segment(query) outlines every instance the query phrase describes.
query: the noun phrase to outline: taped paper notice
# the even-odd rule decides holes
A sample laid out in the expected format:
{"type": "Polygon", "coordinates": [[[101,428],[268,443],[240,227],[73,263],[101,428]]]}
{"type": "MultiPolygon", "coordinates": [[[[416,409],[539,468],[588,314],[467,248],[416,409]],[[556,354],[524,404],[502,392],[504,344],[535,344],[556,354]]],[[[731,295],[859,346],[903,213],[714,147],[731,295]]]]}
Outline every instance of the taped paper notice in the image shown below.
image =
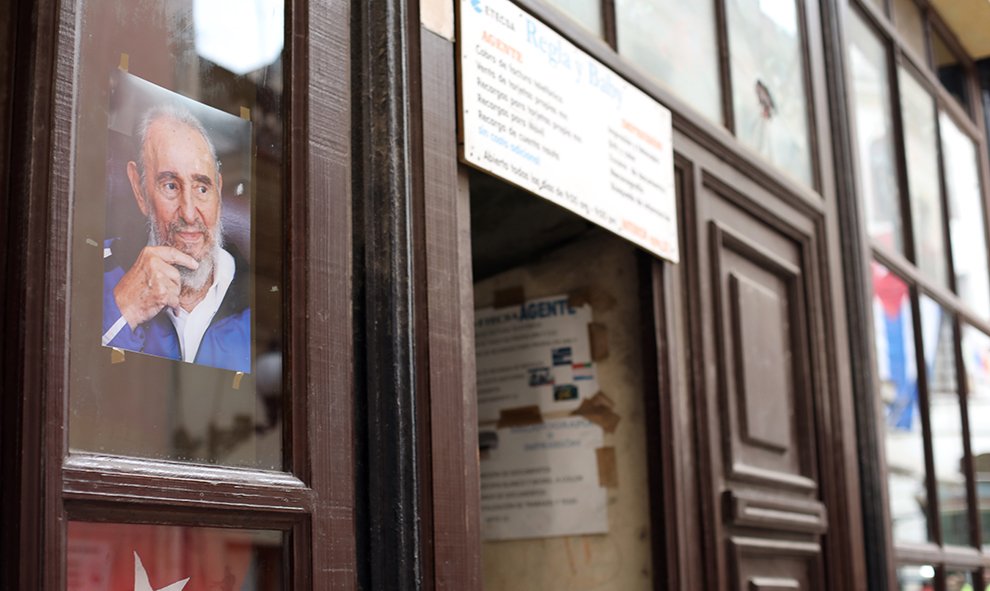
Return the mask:
{"type": "Polygon", "coordinates": [[[598,450],[603,448],[603,433],[600,427],[578,417],[560,419],[548,419],[543,424],[481,432],[487,447],[481,459],[481,491],[482,537],[486,540],[501,540],[604,533],[608,531],[607,508],[607,490],[600,484],[602,473],[598,450]]]}
{"type": "Polygon", "coordinates": [[[590,306],[571,307],[566,295],[524,301],[510,307],[477,310],[475,324],[479,423],[492,423],[500,421],[502,409],[513,409],[535,405],[544,416],[556,413],[569,413],[579,407],[581,399],[591,397],[598,389],[589,336],[592,311],[590,306]]]}
{"type": "Polygon", "coordinates": [[[118,348],[111,348],[111,364],[117,364],[125,362],[125,354],[123,350],[118,348]]]}

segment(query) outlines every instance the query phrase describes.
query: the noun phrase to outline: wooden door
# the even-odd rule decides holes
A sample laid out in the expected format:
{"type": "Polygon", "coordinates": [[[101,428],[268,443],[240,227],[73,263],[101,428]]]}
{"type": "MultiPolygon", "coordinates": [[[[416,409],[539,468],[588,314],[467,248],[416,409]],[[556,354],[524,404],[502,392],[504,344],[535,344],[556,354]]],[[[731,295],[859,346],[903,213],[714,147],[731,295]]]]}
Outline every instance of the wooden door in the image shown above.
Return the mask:
{"type": "Polygon", "coordinates": [[[707,538],[710,570],[707,588],[747,591],[847,589],[831,567],[825,541],[829,531],[828,458],[831,452],[826,420],[833,384],[829,377],[829,346],[825,307],[828,298],[823,275],[829,250],[824,243],[825,213],[798,197],[780,198],[732,168],[716,164],[695,168],[694,199],[691,215],[689,273],[695,275],[685,292],[695,311],[691,352],[693,371],[692,393],[696,407],[702,518],[707,538]]]}

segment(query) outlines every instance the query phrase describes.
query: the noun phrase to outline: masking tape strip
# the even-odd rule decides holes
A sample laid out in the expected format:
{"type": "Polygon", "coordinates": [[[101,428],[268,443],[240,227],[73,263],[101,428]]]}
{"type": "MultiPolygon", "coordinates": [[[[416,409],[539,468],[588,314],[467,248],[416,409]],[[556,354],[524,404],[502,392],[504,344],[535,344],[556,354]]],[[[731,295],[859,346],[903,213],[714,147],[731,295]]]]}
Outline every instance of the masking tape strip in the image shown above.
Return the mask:
{"type": "Polygon", "coordinates": [[[251,117],[251,113],[250,108],[241,106],[243,107],[240,107],[240,116],[242,119],[249,120],[250,122],[251,117]]]}
{"type": "Polygon", "coordinates": [[[497,424],[497,428],[518,427],[544,423],[543,419],[539,406],[534,405],[500,410],[500,417],[497,424]]]}
{"type": "Polygon", "coordinates": [[[245,375],[244,372],[239,371],[234,374],[232,387],[237,391],[240,387],[242,378],[245,375]]]}
{"type": "Polygon", "coordinates": [[[618,476],[616,455],[614,447],[609,446],[595,449],[596,454],[599,482],[599,486],[607,488],[618,488],[618,476]]]}
{"type": "Polygon", "coordinates": [[[125,354],[124,350],[114,347],[111,350],[111,364],[117,364],[125,362],[125,354]]]}
{"type": "Polygon", "coordinates": [[[125,53],[121,53],[119,63],[119,69],[125,72],[127,72],[129,68],[129,54],[125,53]]]}
{"type": "Polygon", "coordinates": [[[525,302],[525,293],[524,289],[521,285],[502,289],[494,291],[494,302],[493,307],[497,309],[513,306],[520,305],[525,302]]]}
{"type": "Polygon", "coordinates": [[[608,335],[606,326],[601,323],[593,322],[588,324],[588,329],[591,353],[592,361],[601,361],[609,357],[608,335]]]}

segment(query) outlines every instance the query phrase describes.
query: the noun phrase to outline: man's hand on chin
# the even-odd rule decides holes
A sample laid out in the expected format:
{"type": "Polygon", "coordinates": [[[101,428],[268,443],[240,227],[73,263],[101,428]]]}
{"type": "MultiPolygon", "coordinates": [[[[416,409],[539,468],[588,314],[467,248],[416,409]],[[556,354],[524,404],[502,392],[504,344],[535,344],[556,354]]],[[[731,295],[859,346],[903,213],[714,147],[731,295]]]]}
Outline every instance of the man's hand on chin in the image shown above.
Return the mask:
{"type": "Polygon", "coordinates": [[[149,246],[142,250],[134,264],[124,275],[113,290],[113,295],[118,307],[132,330],[155,316],[165,307],[178,308],[181,288],[180,274],[175,264],[195,270],[200,264],[190,256],[172,247],[166,246],[149,246]]]}

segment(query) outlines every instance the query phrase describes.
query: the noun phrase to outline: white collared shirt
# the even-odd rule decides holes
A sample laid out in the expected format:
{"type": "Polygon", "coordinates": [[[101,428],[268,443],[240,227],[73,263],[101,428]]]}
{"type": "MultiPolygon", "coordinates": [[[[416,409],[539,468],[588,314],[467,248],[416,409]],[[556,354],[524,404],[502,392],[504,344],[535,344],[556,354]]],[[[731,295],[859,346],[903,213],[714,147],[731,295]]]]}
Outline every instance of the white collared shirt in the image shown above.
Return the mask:
{"type": "Polygon", "coordinates": [[[213,318],[221,304],[234,277],[235,265],[233,258],[227,251],[220,249],[214,272],[214,280],[203,299],[190,312],[180,307],[177,314],[170,308],[164,309],[174,325],[178,338],[182,359],[187,362],[194,362],[203,337],[213,318]]]}

